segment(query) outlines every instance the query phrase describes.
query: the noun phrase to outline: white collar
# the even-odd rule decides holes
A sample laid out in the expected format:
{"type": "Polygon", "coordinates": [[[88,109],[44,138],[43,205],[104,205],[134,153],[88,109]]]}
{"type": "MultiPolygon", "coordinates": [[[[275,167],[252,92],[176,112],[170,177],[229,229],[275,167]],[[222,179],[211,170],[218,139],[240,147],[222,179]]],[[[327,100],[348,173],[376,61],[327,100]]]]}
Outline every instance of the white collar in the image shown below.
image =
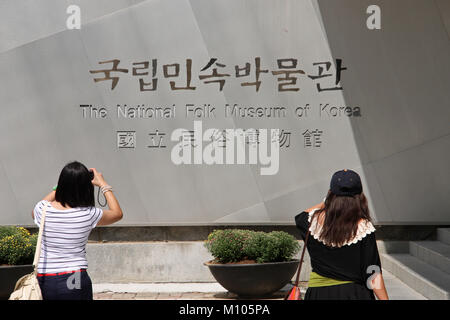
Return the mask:
{"type": "MultiPolygon", "coordinates": [[[[365,220],[361,220],[358,225],[358,229],[355,236],[340,246],[330,245],[333,247],[339,247],[354,244],[361,240],[369,234],[376,231],[373,225],[370,221],[365,220]]],[[[320,235],[322,230],[322,225],[317,223],[318,217],[316,217],[311,223],[311,219],[315,211],[319,210],[317,208],[309,211],[308,221],[310,222],[310,226],[309,230],[311,235],[317,240],[326,245],[328,245],[320,239],[320,235]]]]}

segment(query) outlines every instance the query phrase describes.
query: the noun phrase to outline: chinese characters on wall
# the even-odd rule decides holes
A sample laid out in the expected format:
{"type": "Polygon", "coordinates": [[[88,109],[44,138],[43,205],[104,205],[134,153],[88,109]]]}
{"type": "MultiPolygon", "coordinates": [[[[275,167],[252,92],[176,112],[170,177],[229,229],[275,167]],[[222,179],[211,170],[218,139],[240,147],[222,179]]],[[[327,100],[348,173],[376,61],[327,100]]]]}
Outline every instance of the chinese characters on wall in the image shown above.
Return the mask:
{"type": "MultiPolygon", "coordinates": [[[[322,137],[323,131],[318,129],[308,129],[297,133],[295,138],[301,139],[298,144],[304,148],[320,148],[322,144],[322,137]]],[[[122,149],[135,149],[137,146],[136,131],[117,131],[117,148],[122,149]]],[[[164,148],[168,147],[167,142],[167,133],[156,130],[149,133],[145,144],[147,148],[164,148]]],[[[228,139],[226,130],[215,129],[209,138],[211,142],[216,142],[217,147],[226,148],[228,139]]],[[[292,131],[288,130],[282,129],[276,137],[270,137],[273,139],[278,139],[280,149],[291,147],[291,141],[292,131]]],[[[245,131],[243,137],[247,145],[255,145],[259,144],[259,130],[257,129],[245,131]]],[[[180,141],[192,147],[196,146],[195,136],[193,130],[184,130],[180,141]]]]}

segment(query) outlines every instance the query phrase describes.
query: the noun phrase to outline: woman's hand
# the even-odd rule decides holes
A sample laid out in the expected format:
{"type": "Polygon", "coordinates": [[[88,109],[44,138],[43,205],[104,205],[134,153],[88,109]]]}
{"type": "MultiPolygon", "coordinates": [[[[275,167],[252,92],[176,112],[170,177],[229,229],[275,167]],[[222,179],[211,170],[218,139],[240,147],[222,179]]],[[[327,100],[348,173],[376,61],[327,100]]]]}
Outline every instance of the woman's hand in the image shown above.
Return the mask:
{"type": "MultiPolygon", "coordinates": [[[[107,203],[109,210],[102,209],[103,213],[101,218],[97,225],[99,226],[112,224],[122,219],[123,215],[122,209],[121,209],[119,204],[112,190],[107,190],[103,193],[107,203]]],[[[108,185],[104,179],[102,174],[94,168],[89,169],[94,173],[94,177],[92,181],[93,185],[101,187],[108,185]]]]}
{"type": "Polygon", "coordinates": [[[381,273],[379,273],[376,277],[372,279],[371,284],[372,289],[378,300],[389,300],[389,299],[385,286],[384,279],[381,273]]]}
{"type": "Polygon", "coordinates": [[[95,186],[101,187],[107,185],[107,184],[103,177],[102,173],[98,172],[95,168],[88,169],[94,173],[94,177],[92,181],[92,184],[95,186]]]}

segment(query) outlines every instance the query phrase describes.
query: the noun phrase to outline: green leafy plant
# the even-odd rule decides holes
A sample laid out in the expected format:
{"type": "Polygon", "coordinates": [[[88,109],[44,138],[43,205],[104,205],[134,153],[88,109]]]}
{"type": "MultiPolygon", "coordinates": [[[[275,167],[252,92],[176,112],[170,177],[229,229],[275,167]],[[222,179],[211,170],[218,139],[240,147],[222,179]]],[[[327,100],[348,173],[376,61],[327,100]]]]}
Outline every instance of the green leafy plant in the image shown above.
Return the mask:
{"type": "Polygon", "coordinates": [[[32,235],[25,228],[19,227],[0,227],[0,265],[4,264],[9,265],[13,265],[32,264],[37,241],[37,234],[32,235]]]}
{"type": "Polygon", "coordinates": [[[253,260],[258,263],[271,262],[276,262],[289,261],[299,251],[300,247],[295,238],[291,235],[282,231],[274,231],[270,233],[236,229],[227,229],[225,230],[216,230],[209,234],[208,238],[205,242],[205,246],[218,263],[228,263],[237,262],[245,260],[253,260]]]}
{"type": "Polygon", "coordinates": [[[4,226],[0,227],[0,240],[8,236],[9,236],[19,233],[17,232],[21,232],[21,230],[14,226],[4,226]]]}
{"type": "Polygon", "coordinates": [[[299,245],[294,237],[285,232],[279,231],[274,231],[269,233],[257,232],[253,238],[252,236],[246,244],[245,249],[248,256],[255,260],[259,263],[287,261],[291,259],[299,250],[299,245]]]}
{"type": "Polygon", "coordinates": [[[227,229],[225,230],[215,230],[209,234],[207,241],[205,243],[206,247],[216,259],[219,263],[235,262],[243,260],[245,255],[243,250],[244,244],[249,237],[250,237],[252,232],[249,230],[227,229]]]}

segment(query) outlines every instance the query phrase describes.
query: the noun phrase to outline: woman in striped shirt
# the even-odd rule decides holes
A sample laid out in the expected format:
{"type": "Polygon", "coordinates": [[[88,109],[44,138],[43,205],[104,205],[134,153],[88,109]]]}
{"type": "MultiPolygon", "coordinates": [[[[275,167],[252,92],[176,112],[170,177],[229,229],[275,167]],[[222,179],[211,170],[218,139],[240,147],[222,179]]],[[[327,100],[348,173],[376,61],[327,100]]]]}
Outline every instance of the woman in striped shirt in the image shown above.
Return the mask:
{"type": "Polygon", "coordinates": [[[119,204],[110,187],[99,172],[94,168],[88,169],[81,163],[75,161],[66,165],[61,172],[56,189],[47,195],[44,199],[37,203],[32,213],[33,220],[40,227],[43,210],[46,206],[46,214],[42,242],[41,253],[38,266],[38,279],[44,300],[92,300],[92,282],[86,270],[88,266],[86,258],[86,246],[91,230],[98,225],[107,225],[117,222],[122,218],[123,214],[119,204]],[[98,186],[102,191],[107,201],[109,210],[103,210],[95,207],[94,186],[98,186]]]}

